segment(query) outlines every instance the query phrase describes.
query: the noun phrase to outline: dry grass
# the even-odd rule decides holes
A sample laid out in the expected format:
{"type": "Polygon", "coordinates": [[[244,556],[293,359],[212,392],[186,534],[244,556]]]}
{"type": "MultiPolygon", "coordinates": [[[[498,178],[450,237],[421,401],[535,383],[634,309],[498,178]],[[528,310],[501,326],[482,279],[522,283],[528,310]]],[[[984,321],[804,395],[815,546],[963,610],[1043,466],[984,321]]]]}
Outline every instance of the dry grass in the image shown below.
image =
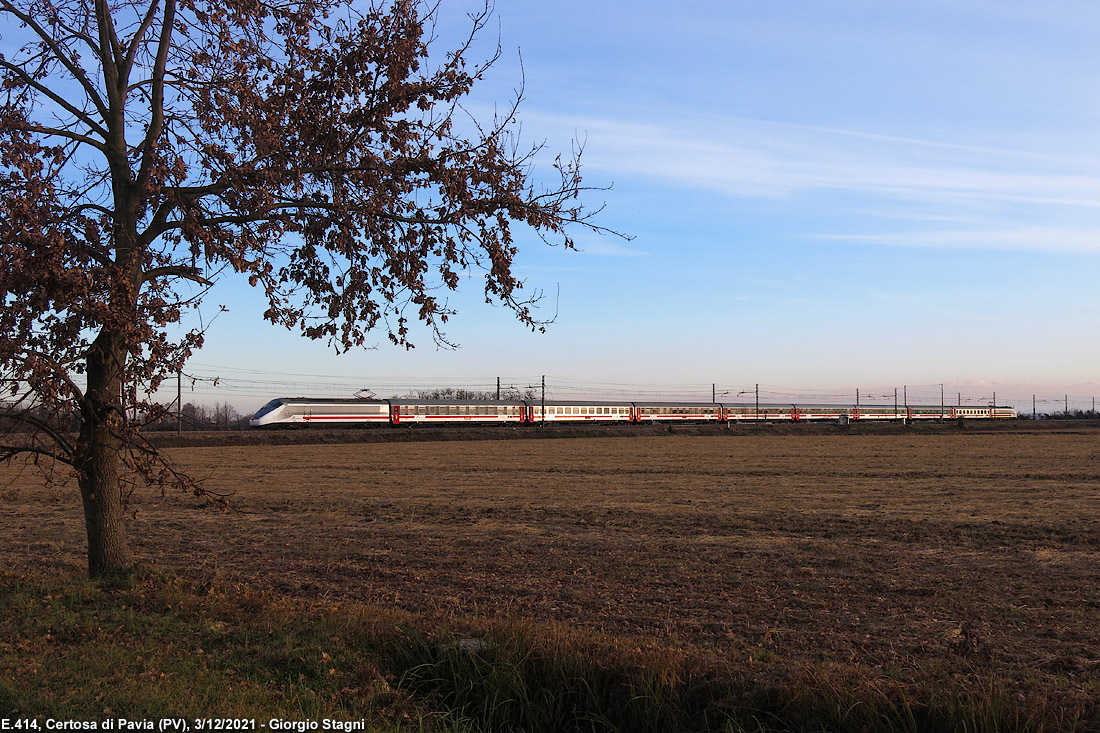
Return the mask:
{"type": "MultiPolygon", "coordinates": [[[[244,581],[292,596],[355,600],[455,620],[515,619],[573,627],[749,665],[774,673],[881,676],[901,684],[946,684],[971,674],[992,675],[1021,701],[1031,697],[1088,710],[1100,693],[1100,436],[1094,433],[957,433],[940,434],[663,436],[631,438],[196,448],[174,448],[177,461],[216,490],[232,492],[236,512],[213,512],[189,497],[136,494],[130,544],[143,562],[205,579],[244,581]]],[[[13,567],[82,570],[84,538],[76,488],[40,489],[32,474],[14,475],[1,473],[0,552],[13,567]]]]}

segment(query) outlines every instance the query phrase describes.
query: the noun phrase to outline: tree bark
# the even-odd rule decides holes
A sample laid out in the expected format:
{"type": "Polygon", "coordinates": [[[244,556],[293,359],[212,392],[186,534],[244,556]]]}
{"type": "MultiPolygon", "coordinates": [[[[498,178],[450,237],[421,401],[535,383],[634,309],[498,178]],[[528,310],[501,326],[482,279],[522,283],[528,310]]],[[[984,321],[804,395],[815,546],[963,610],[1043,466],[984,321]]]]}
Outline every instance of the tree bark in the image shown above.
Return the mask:
{"type": "Polygon", "coordinates": [[[120,483],[121,473],[120,440],[111,426],[123,419],[120,391],[125,352],[116,346],[116,340],[106,333],[100,333],[88,354],[86,402],[82,411],[82,416],[77,465],[88,539],[88,572],[93,579],[124,575],[131,570],[131,559],[125,530],[123,488],[120,483]]]}

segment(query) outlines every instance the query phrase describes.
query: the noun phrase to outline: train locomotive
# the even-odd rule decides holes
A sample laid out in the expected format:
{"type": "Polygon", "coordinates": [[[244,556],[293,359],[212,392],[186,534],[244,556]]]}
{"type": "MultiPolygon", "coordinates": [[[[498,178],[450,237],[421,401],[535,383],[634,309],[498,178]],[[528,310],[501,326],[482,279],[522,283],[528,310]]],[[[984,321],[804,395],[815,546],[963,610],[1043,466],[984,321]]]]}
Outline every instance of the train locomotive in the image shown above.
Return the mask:
{"type": "Polygon", "coordinates": [[[890,421],[915,422],[946,419],[1017,419],[1016,409],[999,406],[937,406],[922,405],[892,406],[694,402],[617,401],[544,401],[504,400],[488,401],[336,398],[331,399],[296,397],[272,399],[250,418],[250,426],[260,428],[287,426],[462,424],[518,425],[552,423],[712,423],[890,421]]]}

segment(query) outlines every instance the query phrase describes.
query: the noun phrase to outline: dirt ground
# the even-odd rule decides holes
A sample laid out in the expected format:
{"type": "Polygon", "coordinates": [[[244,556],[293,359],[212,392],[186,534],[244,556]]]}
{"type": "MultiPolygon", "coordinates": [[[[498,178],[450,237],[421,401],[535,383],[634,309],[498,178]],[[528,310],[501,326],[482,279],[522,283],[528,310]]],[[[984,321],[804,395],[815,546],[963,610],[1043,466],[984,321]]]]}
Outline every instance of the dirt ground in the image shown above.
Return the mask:
{"type": "MultiPolygon", "coordinates": [[[[129,541],[138,561],[189,575],[247,583],[309,598],[354,599],[456,618],[505,617],[558,622],[619,636],[659,641],[745,661],[775,659],[892,669],[942,665],[999,669],[1015,680],[1054,679],[1084,694],[1100,694],[1100,432],[662,435],[628,438],[200,447],[170,449],[179,464],[214,490],[232,493],[233,512],[212,511],[195,498],[137,490],[129,541]]],[[[41,489],[33,475],[0,469],[0,554],[13,568],[82,571],[85,540],[76,486],[41,489]]]]}

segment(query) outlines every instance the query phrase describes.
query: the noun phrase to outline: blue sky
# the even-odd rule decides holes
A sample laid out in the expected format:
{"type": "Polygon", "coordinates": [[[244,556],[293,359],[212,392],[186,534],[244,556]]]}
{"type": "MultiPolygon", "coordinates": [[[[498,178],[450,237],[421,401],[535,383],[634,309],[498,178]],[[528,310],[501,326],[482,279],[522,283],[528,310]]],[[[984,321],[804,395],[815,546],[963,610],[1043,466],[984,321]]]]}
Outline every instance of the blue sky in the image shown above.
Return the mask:
{"type": "MultiPolygon", "coordinates": [[[[599,223],[632,235],[630,241],[578,232],[579,253],[550,248],[525,238],[517,268],[531,288],[545,291],[543,314],[557,317],[546,334],[528,334],[506,311],[483,304],[475,275],[451,301],[460,311],[448,333],[462,348],[438,351],[425,331],[411,353],[390,346],[380,333],[377,349],[343,355],[256,321],[262,308],[242,283],[228,278],[211,293],[206,310],[225,305],[191,371],[228,378],[235,388],[205,393],[197,400],[227,400],[249,410],[274,393],[338,392],[353,382],[385,395],[405,384],[482,384],[502,374],[507,382],[531,381],[544,374],[563,391],[653,389],[681,395],[710,384],[735,392],[762,383],[774,394],[844,395],[857,389],[884,395],[894,387],[957,394],[1030,408],[1030,395],[1086,399],[1100,392],[1100,124],[1100,5],[1094,2],[938,1],[724,2],[616,3],[593,0],[500,0],[497,11],[504,55],[470,104],[484,117],[519,84],[521,52],[527,97],[520,115],[527,141],[547,140],[548,151],[567,151],[572,137],[584,138],[586,182],[613,189],[593,194],[591,204],[607,203],[599,223]],[[250,374],[264,385],[242,387],[250,374]]],[[[475,7],[462,0],[445,0],[443,38],[475,7]]]]}

